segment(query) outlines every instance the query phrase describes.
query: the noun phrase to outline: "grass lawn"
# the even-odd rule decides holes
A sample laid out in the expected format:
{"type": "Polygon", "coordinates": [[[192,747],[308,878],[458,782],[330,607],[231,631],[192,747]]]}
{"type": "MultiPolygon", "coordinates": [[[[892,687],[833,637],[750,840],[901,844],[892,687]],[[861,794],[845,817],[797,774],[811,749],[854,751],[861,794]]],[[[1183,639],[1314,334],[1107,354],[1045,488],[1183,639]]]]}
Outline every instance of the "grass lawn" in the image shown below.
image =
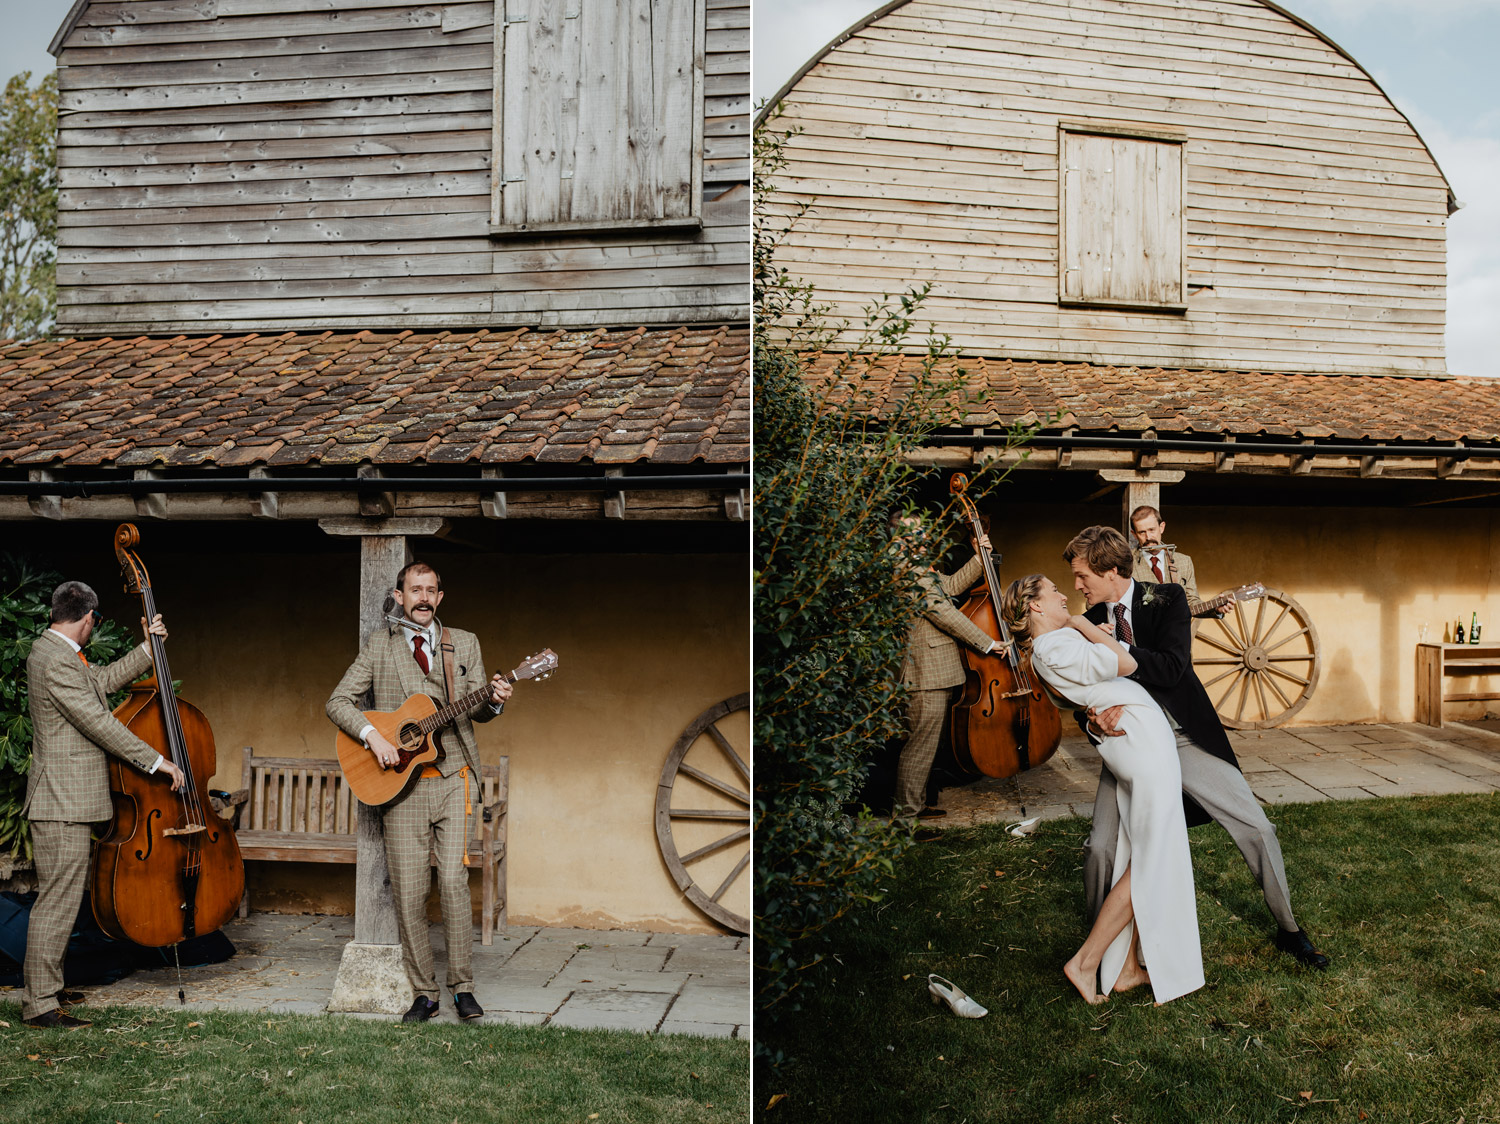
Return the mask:
{"type": "Polygon", "coordinates": [[[1190,831],[1207,986],[1158,1010],[1143,988],[1091,1009],[1059,971],[1086,934],[1080,860],[1088,821],[1074,818],[1046,823],[1029,839],[1010,838],[999,827],[948,831],[941,841],[917,844],[902,858],[887,899],[863,910],[834,938],[838,961],[773,1037],[759,1032],[791,1061],[755,1085],[757,1116],[771,1124],[816,1121],[1196,1122],[1327,1121],[1500,1122],[1500,798],[1485,795],[1322,803],[1272,808],[1286,857],[1294,910],[1333,964],[1322,974],[1271,948],[1274,923],[1233,842],[1214,824],[1190,831]],[[991,1010],[980,1020],[962,1020],[931,1004],[925,987],[929,971],[948,977],[991,1010]]]}
{"type": "Polygon", "coordinates": [[[0,1120],[94,1124],[177,1121],[396,1124],[466,1122],[581,1122],[739,1122],[748,1119],[749,1044],[743,1041],[497,1025],[415,1026],[347,1018],[190,1012],[136,1007],[78,1008],[96,1025],[76,1032],[25,1028],[15,1002],[0,1005],[0,1082],[0,1120]]]}

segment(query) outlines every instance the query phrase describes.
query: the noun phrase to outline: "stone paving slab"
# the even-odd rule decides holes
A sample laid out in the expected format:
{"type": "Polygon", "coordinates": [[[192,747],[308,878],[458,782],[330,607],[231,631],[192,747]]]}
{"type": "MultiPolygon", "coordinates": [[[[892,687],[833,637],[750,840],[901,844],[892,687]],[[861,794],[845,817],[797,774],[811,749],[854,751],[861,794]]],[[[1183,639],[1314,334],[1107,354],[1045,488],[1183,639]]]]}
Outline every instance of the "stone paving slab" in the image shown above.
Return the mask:
{"type": "MultiPolygon", "coordinates": [[[[487,1013],[482,1022],[619,1029],[634,1031],[744,1037],[748,1032],[750,993],[749,940],[738,936],[518,926],[497,932],[490,947],[474,939],[475,996],[487,1013]]],[[[344,946],[353,936],[352,918],[262,914],[232,921],[223,929],[238,950],[226,963],[181,970],[187,1003],[177,1003],[179,980],[175,967],[138,971],[111,985],[84,988],[87,1005],[145,1005],[206,1011],[225,1010],[310,1014],[325,1014],[344,946]]],[[[450,996],[443,993],[435,1023],[459,1024],[450,996]]],[[[430,930],[441,973],[444,962],[442,928],[434,924],[430,930]]],[[[392,1019],[390,1015],[359,1015],[345,1017],[392,1019]]]]}
{"type": "MultiPolygon", "coordinates": [[[[1254,793],[1266,805],[1375,797],[1500,791],[1500,719],[1481,723],[1452,723],[1440,729],[1413,723],[1280,728],[1263,731],[1229,731],[1229,738],[1254,793]]],[[[1101,761],[1096,751],[1081,734],[1065,727],[1063,740],[1054,756],[1041,766],[1012,779],[983,779],[970,785],[943,789],[937,804],[949,814],[923,823],[924,827],[943,829],[989,823],[1013,823],[1032,816],[1047,819],[1070,815],[1090,815],[1101,761]]]]}

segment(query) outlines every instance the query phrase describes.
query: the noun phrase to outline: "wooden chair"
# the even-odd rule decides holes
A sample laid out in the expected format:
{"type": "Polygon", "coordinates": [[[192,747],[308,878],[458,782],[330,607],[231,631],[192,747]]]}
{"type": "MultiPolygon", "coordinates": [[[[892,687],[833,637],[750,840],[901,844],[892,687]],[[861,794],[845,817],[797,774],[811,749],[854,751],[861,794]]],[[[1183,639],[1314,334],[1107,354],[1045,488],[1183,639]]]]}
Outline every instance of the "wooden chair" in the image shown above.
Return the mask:
{"type": "MultiPolygon", "coordinates": [[[[335,760],[257,756],[251,747],[244,747],[242,788],[220,801],[222,811],[235,826],[242,856],[245,860],[355,863],[357,803],[335,760]]],[[[475,832],[468,845],[468,862],[481,869],[482,944],[491,945],[495,928],[506,926],[507,914],[508,757],[500,757],[498,764],[481,766],[480,814],[473,817],[475,832]]],[[[249,909],[248,884],[238,915],[246,917],[249,909]]]]}

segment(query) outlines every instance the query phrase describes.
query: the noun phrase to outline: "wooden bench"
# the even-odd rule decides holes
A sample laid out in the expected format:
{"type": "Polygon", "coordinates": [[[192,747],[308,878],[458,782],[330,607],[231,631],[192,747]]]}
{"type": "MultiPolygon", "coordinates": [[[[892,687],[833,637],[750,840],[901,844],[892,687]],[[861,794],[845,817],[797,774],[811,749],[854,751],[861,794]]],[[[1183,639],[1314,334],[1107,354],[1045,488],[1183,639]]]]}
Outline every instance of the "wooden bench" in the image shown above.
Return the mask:
{"type": "Polygon", "coordinates": [[[1445,692],[1445,680],[1457,677],[1472,677],[1500,674],[1500,644],[1461,644],[1424,642],[1418,644],[1417,653],[1415,715],[1417,722],[1440,728],[1444,725],[1442,705],[1446,702],[1500,700],[1500,692],[1445,692]]]}
{"type": "MultiPolygon", "coordinates": [[[[222,802],[235,828],[242,856],[245,860],[356,863],[357,803],[336,760],[257,756],[251,747],[244,748],[242,787],[222,802]]],[[[508,757],[502,757],[497,765],[482,765],[481,815],[474,815],[475,833],[468,846],[469,864],[481,869],[482,943],[492,945],[494,929],[506,923],[508,775],[508,757]]],[[[245,917],[249,909],[248,884],[239,915],[245,917]]]]}

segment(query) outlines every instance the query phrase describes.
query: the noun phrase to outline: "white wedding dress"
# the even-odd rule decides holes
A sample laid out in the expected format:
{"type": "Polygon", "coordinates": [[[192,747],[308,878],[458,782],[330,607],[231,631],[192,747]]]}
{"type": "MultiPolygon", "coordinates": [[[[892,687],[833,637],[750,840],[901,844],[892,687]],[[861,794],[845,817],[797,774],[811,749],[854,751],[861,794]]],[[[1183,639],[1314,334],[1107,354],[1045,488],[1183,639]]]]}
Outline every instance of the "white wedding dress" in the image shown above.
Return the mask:
{"type": "Polygon", "coordinates": [[[1103,709],[1120,704],[1126,706],[1119,726],[1125,736],[1105,738],[1098,751],[1116,778],[1120,825],[1113,870],[1116,881],[1129,865],[1132,872],[1131,895],[1135,918],[1108,947],[1100,966],[1104,994],[1113,988],[1128,955],[1134,925],[1140,928],[1140,946],[1157,1003],[1163,1003],[1204,986],[1204,977],[1191,862],[1182,796],[1180,764],[1174,735],[1161,709],[1142,685],[1119,676],[1117,655],[1105,646],[1092,643],[1071,626],[1038,636],[1032,647],[1033,668],[1056,693],[1081,706],[1103,709]]]}

